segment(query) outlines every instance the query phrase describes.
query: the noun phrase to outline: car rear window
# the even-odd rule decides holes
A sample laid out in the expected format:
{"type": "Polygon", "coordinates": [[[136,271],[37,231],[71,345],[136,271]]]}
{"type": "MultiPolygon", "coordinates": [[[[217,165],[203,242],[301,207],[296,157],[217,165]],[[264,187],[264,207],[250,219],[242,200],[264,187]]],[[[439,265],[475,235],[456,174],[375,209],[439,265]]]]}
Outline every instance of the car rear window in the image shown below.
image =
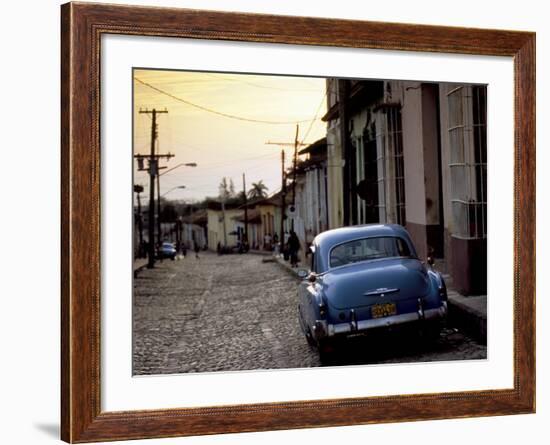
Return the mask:
{"type": "Polygon", "coordinates": [[[372,237],[350,241],[339,245],[333,248],[330,253],[330,267],[337,267],[352,263],[369,260],[391,257],[409,257],[411,254],[407,244],[401,237],[372,237]]]}

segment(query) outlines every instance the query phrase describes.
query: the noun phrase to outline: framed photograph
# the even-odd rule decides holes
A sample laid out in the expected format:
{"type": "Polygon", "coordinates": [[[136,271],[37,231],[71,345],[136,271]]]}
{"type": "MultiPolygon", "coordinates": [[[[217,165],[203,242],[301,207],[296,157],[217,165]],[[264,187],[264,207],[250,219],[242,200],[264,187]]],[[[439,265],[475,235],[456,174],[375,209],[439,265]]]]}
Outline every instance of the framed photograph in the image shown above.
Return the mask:
{"type": "Polygon", "coordinates": [[[70,3],[62,5],[62,278],[62,440],[72,443],[527,413],[535,412],[535,37],[534,33],[115,5],[70,3]]]}

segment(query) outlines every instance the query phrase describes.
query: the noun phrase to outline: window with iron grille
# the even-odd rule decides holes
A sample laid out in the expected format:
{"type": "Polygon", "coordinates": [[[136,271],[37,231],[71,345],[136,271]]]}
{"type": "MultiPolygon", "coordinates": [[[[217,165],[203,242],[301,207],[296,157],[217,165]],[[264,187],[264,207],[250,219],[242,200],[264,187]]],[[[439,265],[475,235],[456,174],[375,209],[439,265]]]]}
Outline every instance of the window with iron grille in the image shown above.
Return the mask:
{"type": "Polygon", "coordinates": [[[381,109],[376,115],[375,121],[365,129],[363,135],[355,140],[357,159],[357,179],[363,189],[363,198],[358,198],[358,215],[359,223],[369,223],[376,222],[405,224],[406,215],[405,210],[405,199],[404,166],[401,115],[401,109],[395,105],[381,109]]]}
{"type": "Polygon", "coordinates": [[[448,132],[450,147],[450,158],[451,200],[453,219],[453,236],[469,239],[485,238],[487,222],[487,137],[486,130],[487,122],[486,115],[487,103],[485,86],[461,86],[451,90],[447,94],[449,115],[448,124],[448,132]]]}
{"type": "Polygon", "coordinates": [[[394,106],[385,109],[386,119],[386,130],[384,136],[386,140],[385,144],[386,148],[387,162],[389,174],[388,177],[388,191],[392,197],[391,204],[392,220],[397,223],[403,225],[405,224],[405,195],[404,172],[403,144],[402,137],[402,125],[401,112],[400,108],[394,106]]]}

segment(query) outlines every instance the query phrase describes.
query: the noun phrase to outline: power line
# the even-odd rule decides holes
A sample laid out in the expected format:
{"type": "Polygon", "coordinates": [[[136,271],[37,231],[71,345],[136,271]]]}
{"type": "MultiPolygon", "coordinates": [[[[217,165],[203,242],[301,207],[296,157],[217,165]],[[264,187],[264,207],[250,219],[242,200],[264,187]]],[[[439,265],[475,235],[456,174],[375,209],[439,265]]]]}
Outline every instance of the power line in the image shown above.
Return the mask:
{"type": "Polygon", "coordinates": [[[283,91],[287,91],[291,92],[294,91],[311,92],[318,91],[315,89],[292,89],[273,86],[259,84],[252,82],[239,78],[235,78],[227,77],[222,75],[211,73],[203,73],[213,78],[226,80],[240,83],[248,85],[259,88],[276,90],[283,91]]]}
{"type": "Polygon", "coordinates": [[[309,122],[316,119],[309,119],[294,121],[272,121],[256,119],[244,117],[222,112],[196,104],[180,97],[174,95],[168,92],[154,86],[134,76],[134,80],[144,85],[157,92],[187,105],[201,110],[207,112],[228,118],[247,122],[277,125],[285,125],[309,122]]]}
{"type": "MultiPolygon", "coordinates": [[[[199,170],[195,173],[200,174],[206,171],[218,169],[223,167],[227,167],[229,163],[240,162],[258,161],[251,164],[254,166],[262,164],[266,162],[276,161],[279,154],[273,153],[269,153],[269,154],[257,157],[239,158],[232,159],[228,161],[223,162],[207,163],[200,163],[199,170]]],[[[248,169],[252,166],[248,165],[248,169]]],[[[168,180],[168,175],[165,179],[168,180]]]]}
{"type": "Polygon", "coordinates": [[[327,97],[328,92],[328,88],[324,94],[319,105],[315,114],[314,120],[312,120],[307,131],[302,139],[302,143],[306,140],[313,126],[314,121],[317,120],[317,117],[321,109],[321,108],[327,97]]]}

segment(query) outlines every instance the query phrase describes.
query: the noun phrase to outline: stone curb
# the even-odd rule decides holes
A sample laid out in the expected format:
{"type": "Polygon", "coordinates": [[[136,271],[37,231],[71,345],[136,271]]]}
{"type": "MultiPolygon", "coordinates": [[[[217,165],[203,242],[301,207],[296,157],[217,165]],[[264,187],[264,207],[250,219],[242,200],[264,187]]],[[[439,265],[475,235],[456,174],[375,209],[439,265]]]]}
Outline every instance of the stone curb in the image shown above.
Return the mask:
{"type": "Polygon", "coordinates": [[[147,265],[148,264],[147,260],[139,259],[141,260],[135,260],[133,264],[133,274],[134,278],[136,278],[139,272],[144,269],[147,265]]]}
{"type": "Polygon", "coordinates": [[[485,314],[465,304],[454,299],[452,295],[449,295],[448,304],[449,311],[448,315],[450,323],[459,327],[463,330],[470,336],[480,343],[486,345],[487,341],[487,318],[485,314]]]}
{"type": "Polygon", "coordinates": [[[303,267],[293,268],[291,267],[289,262],[284,260],[280,255],[273,255],[272,257],[273,261],[278,263],[279,265],[296,279],[300,281],[303,279],[298,275],[298,274],[300,270],[304,270],[308,273],[308,269],[303,267]]]}

